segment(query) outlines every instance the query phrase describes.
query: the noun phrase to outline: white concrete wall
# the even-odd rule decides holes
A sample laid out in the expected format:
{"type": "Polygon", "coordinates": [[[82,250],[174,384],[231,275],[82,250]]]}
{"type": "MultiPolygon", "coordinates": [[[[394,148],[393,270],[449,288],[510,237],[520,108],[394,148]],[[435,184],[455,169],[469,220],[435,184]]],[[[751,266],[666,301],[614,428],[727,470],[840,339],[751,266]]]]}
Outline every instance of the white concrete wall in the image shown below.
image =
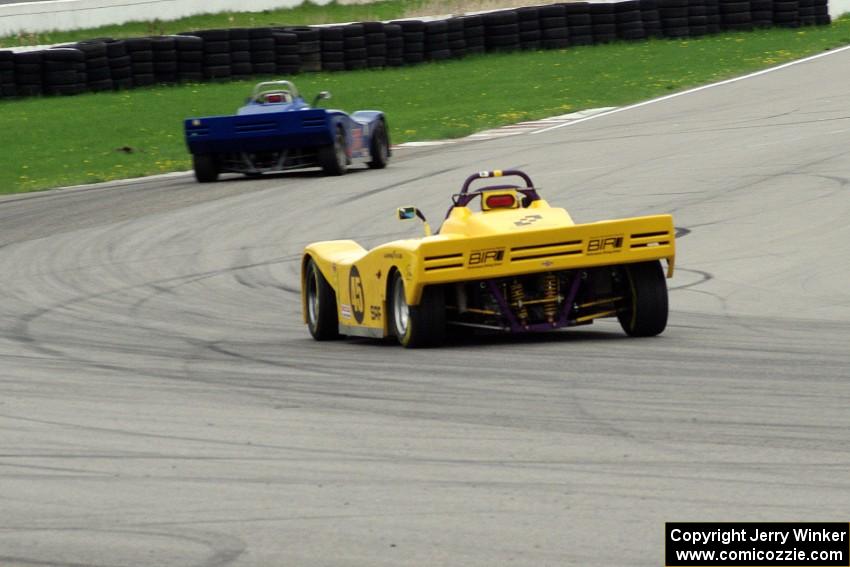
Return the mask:
{"type": "MultiPolygon", "coordinates": [[[[292,7],[300,4],[302,0],[241,0],[237,2],[230,0],[51,0],[42,2],[31,2],[0,5],[0,36],[12,35],[21,32],[36,32],[90,28],[133,21],[162,20],[172,20],[191,15],[229,11],[260,11],[270,9],[292,7]]],[[[329,0],[313,0],[319,4],[325,4],[329,0]]]]}
{"type": "Polygon", "coordinates": [[[846,13],[850,12],[850,0],[829,0],[829,11],[831,16],[835,18],[846,13]]]}

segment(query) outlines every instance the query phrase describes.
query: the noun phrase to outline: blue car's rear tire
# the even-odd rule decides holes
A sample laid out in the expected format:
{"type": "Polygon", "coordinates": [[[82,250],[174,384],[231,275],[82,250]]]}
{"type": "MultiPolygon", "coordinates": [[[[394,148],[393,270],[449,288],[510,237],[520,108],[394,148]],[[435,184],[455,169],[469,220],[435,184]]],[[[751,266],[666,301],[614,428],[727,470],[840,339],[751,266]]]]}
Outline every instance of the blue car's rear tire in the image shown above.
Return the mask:
{"type": "Polygon", "coordinates": [[[207,183],[217,181],[219,174],[219,169],[216,156],[208,154],[193,154],[193,167],[196,180],[201,183],[207,183]]]}
{"type": "Polygon", "coordinates": [[[323,172],[327,175],[339,176],[345,173],[347,169],[348,163],[347,147],[345,133],[342,128],[337,128],[334,138],[334,143],[326,146],[319,149],[319,162],[323,172]]]}
{"type": "Polygon", "coordinates": [[[370,143],[370,152],[371,160],[368,164],[370,168],[377,169],[385,168],[388,164],[390,151],[389,148],[389,137],[387,132],[386,125],[383,120],[379,120],[373,131],[370,143]]]}

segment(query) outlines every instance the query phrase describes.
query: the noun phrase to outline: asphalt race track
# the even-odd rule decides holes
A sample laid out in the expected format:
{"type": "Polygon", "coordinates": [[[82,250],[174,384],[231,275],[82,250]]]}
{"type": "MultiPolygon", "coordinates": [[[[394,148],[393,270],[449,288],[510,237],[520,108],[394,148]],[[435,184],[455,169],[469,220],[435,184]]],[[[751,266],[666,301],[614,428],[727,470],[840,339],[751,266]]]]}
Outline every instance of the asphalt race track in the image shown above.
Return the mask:
{"type": "Polygon", "coordinates": [[[850,116],[850,50],[786,69],[539,134],[400,152],[388,169],[326,179],[309,172],[199,186],[188,176],[0,199],[0,566],[135,566],[662,565],[664,521],[846,520],[850,502],[850,116]],[[395,206],[417,203],[436,222],[466,174],[496,167],[526,169],[550,201],[568,207],[578,222],[671,211],[681,232],[668,331],[655,339],[628,339],[615,322],[525,339],[483,337],[438,350],[414,351],[363,340],[316,344],[300,320],[299,252],[310,241],[351,237],[367,245],[420,232],[420,225],[395,221],[395,206]]]}

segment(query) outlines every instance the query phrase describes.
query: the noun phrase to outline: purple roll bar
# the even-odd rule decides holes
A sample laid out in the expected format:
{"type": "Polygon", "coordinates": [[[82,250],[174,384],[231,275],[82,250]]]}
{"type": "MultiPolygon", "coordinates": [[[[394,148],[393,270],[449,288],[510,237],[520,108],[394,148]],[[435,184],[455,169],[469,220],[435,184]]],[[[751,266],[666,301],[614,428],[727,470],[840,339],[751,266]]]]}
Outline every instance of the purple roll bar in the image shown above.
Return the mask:
{"type": "MultiPolygon", "coordinates": [[[[523,206],[540,199],[539,195],[534,187],[531,179],[527,174],[519,170],[502,170],[500,177],[507,177],[514,176],[522,178],[525,182],[526,186],[524,188],[514,185],[493,185],[480,188],[470,193],[469,190],[471,184],[475,181],[481,179],[488,179],[497,177],[493,171],[483,171],[469,176],[465,181],[460,192],[452,196],[452,204],[445,215],[444,220],[448,218],[452,210],[456,207],[465,207],[476,198],[480,196],[482,191],[490,190],[509,189],[515,189],[520,193],[526,197],[523,200],[523,206]]],[[[439,233],[439,227],[436,232],[439,233]]]]}

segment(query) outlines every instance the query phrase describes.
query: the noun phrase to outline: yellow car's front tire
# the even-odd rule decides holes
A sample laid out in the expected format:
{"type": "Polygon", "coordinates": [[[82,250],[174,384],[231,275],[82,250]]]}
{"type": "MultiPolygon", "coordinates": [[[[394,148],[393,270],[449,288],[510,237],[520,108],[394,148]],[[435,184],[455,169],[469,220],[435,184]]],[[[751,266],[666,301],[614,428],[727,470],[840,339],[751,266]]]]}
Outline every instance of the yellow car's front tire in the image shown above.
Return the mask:
{"type": "Polygon", "coordinates": [[[446,326],[444,289],[438,286],[429,286],[425,288],[419,305],[414,306],[408,305],[404,290],[404,280],[397,271],[393,277],[390,287],[388,300],[389,330],[398,339],[399,343],[408,348],[431,347],[442,345],[445,339],[446,326]]]}
{"type": "Polygon", "coordinates": [[[306,263],[304,280],[307,321],[309,330],[314,339],[321,341],[339,338],[337,303],[335,293],[311,257],[306,263]]]}

